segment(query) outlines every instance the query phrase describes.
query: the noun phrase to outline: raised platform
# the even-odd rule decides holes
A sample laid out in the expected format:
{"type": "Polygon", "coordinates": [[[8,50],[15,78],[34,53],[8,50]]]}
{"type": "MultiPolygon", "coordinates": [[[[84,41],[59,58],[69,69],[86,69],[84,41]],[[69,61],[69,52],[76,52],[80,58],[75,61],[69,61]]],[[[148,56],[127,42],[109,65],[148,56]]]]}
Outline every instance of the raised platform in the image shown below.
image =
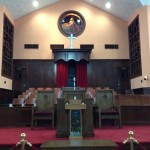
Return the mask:
{"type": "Polygon", "coordinates": [[[42,144],[40,148],[42,150],[65,150],[63,149],[72,150],[81,150],[79,149],[86,150],[113,150],[117,145],[117,144],[110,140],[60,140],[62,141],[58,140],[60,141],[48,141],[42,144]]]}

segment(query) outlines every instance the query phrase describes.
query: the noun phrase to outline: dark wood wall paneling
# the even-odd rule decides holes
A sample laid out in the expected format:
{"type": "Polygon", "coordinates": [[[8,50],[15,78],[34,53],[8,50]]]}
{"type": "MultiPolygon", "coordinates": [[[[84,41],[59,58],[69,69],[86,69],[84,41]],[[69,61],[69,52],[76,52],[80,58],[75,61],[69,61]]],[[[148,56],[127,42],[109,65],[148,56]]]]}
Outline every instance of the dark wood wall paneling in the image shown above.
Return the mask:
{"type": "MultiPolygon", "coordinates": [[[[12,103],[12,99],[16,97],[20,94],[27,89],[31,87],[55,87],[56,83],[55,79],[56,75],[56,63],[52,60],[14,60],[13,64],[14,64],[13,86],[13,90],[8,90],[0,89],[0,104],[11,103],[12,103]]],[[[124,91],[130,89],[129,68],[129,60],[90,60],[87,66],[88,80],[88,86],[91,87],[109,87],[113,89],[119,93],[124,93],[124,91]]]]}
{"type": "MultiPolygon", "coordinates": [[[[129,60],[90,60],[87,66],[88,80],[88,85],[91,87],[98,87],[96,86],[105,87],[109,87],[114,89],[119,92],[123,92],[126,90],[130,89],[129,67],[129,60]]],[[[56,83],[55,81],[56,71],[56,63],[52,60],[14,60],[14,87],[13,87],[15,91],[24,91],[29,88],[32,87],[55,87],[56,83]]]]}
{"type": "Polygon", "coordinates": [[[54,61],[48,60],[14,60],[14,85],[13,89],[16,91],[25,91],[25,90],[30,88],[31,87],[54,87],[55,85],[55,65],[54,61]]]}
{"type": "Polygon", "coordinates": [[[4,89],[0,89],[0,103],[1,105],[5,104],[3,105],[11,103],[12,101],[13,95],[13,91],[11,90],[4,89]]]}
{"type": "Polygon", "coordinates": [[[91,87],[109,87],[113,89],[119,93],[124,93],[125,91],[130,89],[130,85],[129,60],[91,60],[88,65],[87,67],[88,77],[88,85],[91,87]]]}
{"type": "Polygon", "coordinates": [[[94,47],[94,45],[92,44],[87,44],[85,45],[81,44],[79,49],[64,49],[64,45],[58,45],[53,44],[51,45],[50,46],[50,50],[51,48],[54,55],[54,61],[62,60],[67,61],[72,60],[72,59],[76,61],[79,61],[83,59],[84,60],[89,61],[90,57],[90,54],[92,50],[94,47]]]}

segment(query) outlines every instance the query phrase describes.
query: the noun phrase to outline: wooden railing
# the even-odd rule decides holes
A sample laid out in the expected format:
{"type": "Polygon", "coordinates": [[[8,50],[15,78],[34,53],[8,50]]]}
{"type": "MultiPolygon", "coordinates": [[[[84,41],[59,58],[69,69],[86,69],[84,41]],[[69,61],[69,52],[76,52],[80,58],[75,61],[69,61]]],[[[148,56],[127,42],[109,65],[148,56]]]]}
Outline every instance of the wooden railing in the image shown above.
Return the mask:
{"type": "Polygon", "coordinates": [[[133,94],[128,94],[130,95],[116,95],[115,97],[115,101],[116,105],[119,105],[121,106],[124,105],[122,106],[126,105],[124,106],[128,105],[126,106],[133,105],[141,105],[139,106],[144,105],[150,105],[150,95],[139,95],[135,94],[137,95],[133,94]]]}

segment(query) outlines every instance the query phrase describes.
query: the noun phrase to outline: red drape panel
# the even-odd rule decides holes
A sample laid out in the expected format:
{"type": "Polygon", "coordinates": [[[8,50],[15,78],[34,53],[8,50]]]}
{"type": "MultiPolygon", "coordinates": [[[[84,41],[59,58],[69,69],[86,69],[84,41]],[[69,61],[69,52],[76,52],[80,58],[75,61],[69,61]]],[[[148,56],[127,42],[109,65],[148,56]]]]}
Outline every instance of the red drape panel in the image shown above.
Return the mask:
{"type": "Polygon", "coordinates": [[[85,61],[79,61],[81,62],[77,62],[76,65],[76,86],[85,87],[85,89],[88,85],[87,78],[87,62],[85,61]]]}
{"type": "Polygon", "coordinates": [[[58,61],[57,64],[56,79],[56,87],[60,87],[60,89],[63,85],[64,86],[66,87],[68,84],[68,66],[67,62],[63,61],[58,61]]]}

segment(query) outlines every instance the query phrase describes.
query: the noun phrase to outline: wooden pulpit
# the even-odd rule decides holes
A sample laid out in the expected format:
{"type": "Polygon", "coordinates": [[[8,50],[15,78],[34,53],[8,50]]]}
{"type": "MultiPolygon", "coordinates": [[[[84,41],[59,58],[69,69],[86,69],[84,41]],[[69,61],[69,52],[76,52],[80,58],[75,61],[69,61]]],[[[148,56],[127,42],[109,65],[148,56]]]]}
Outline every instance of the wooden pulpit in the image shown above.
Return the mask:
{"type": "Polygon", "coordinates": [[[82,139],[83,135],[82,137],[82,110],[86,109],[86,104],[82,103],[81,104],[81,100],[70,100],[70,103],[66,103],[65,105],[65,109],[69,110],[70,112],[69,118],[70,134],[69,139],[82,139]]]}
{"type": "Polygon", "coordinates": [[[69,137],[70,135],[70,110],[73,111],[80,110],[81,113],[78,114],[82,114],[80,118],[80,119],[82,123],[82,136],[85,137],[92,137],[94,136],[93,117],[93,103],[92,105],[93,99],[91,98],[85,98],[85,89],[79,88],[70,88],[66,87],[68,88],[62,88],[63,92],[63,94],[62,98],[57,98],[57,126],[56,137],[59,138],[69,137]],[[78,102],[77,101],[77,100],[81,100],[81,104],[79,106],[79,104],[74,106],[71,106],[74,104],[70,104],[70,100],[74,100],[73,102],[78,102]],[[74,99],[74,97],[76,97],[76,101],[74,99]],[[83,102],[85,105],[82,104],[83,102]],[[68,102],[68,106],[67,104],[68,102]]]}

